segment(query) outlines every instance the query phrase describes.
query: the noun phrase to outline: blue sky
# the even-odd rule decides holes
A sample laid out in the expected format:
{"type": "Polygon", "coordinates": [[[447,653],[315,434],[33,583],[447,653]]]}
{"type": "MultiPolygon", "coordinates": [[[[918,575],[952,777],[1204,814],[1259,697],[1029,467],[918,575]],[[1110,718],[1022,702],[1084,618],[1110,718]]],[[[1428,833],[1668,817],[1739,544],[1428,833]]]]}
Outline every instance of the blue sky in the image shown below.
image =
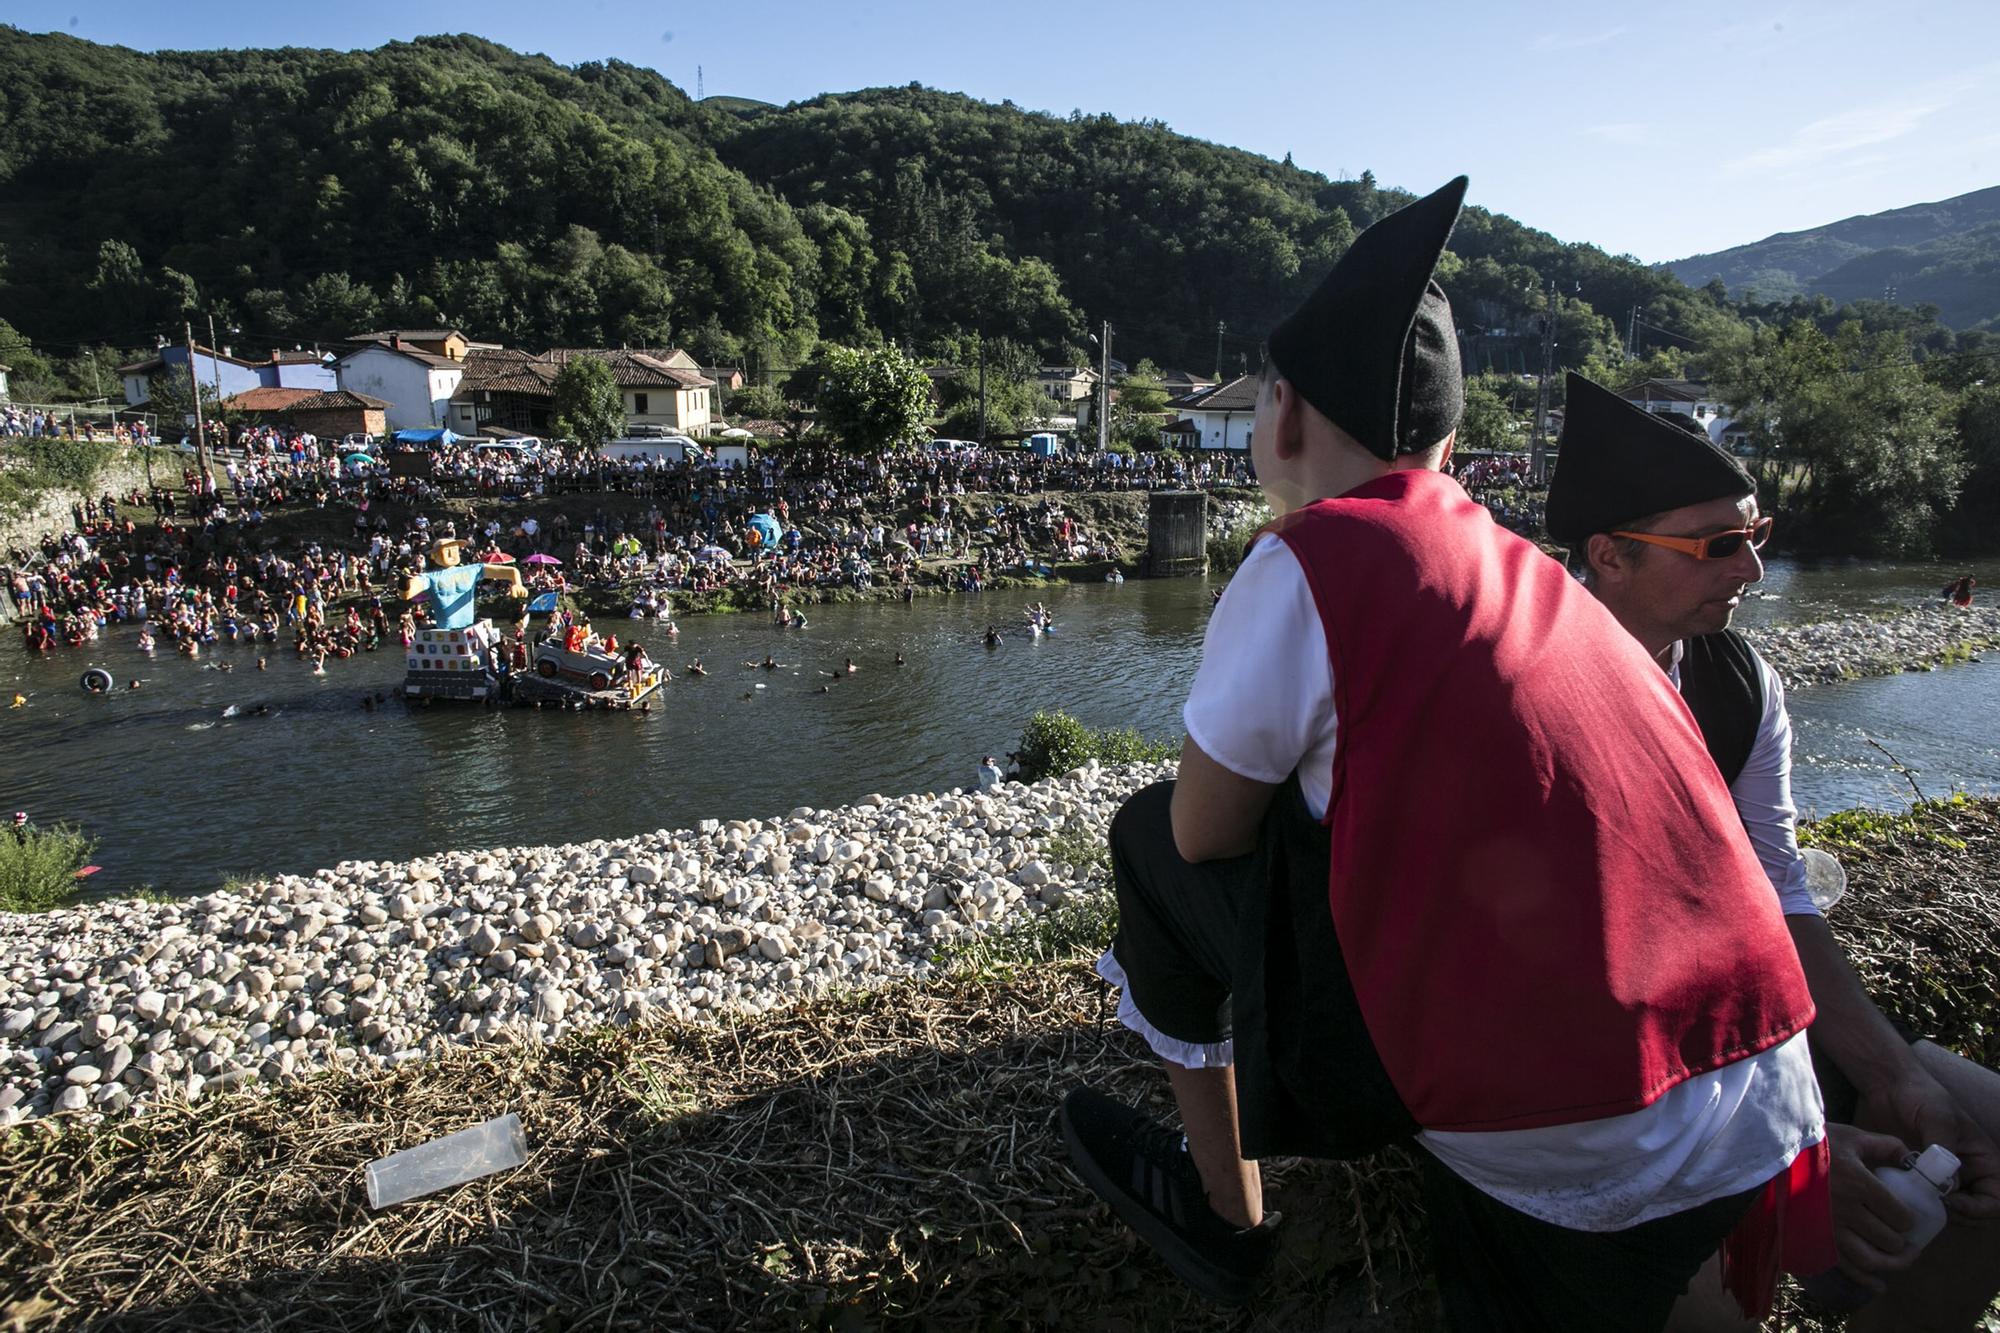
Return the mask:
{"type": "Polygon", "coordinates": [[[1556,234],[1656,262],[2000,183],[2000,0],[1671,0],[1643,8],[1559,0],[1515,4],[1282,0],[1241,8],[1167,0],[1135,6],[917,3],[913,0],[740,0],[736,4],[583,0],[488,0],[461,8],[391,0],[177,0],[0,0],[0,21],[145,49],[297,45],[355,48],[437,31],[467,31],[566,63],[614,57],[655,68],[693,93],[700,67],[706,91],[778,101],[908,81],[1063,114],[1073,109],[1160,120],[1183,133],[1268,154],[1335,176],[1371,169],[1382,183],[1423,191],[1464,170],[1472,179],[1471,199],[1556,234]]]}

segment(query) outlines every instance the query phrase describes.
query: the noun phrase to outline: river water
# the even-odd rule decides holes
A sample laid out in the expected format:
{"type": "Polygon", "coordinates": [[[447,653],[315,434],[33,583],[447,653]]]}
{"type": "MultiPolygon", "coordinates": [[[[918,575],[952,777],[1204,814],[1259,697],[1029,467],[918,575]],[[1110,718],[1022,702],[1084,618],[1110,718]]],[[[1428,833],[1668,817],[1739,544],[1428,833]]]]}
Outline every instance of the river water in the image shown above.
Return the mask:
{"type": "MultiPolygon", "coordinates": [[[[0,684],[30,696],[26,708],[0,713],[0,810],[27,808],[38,822],[77,821],[99,839],[97,888],[204,892],[226,877],[309,871],[346,859],[402,859],[449,848],[567,842],[687,825],[705,817],[752,817],[888,794],[970,785],[981,754],[1005,754],[1036,709],[1062,709],[1090,724],[1178,736],[1178,709],[1197,665],[1211,591],[1204,580],[1058,588],[1041,594],[1058,619],[1058,633],[1031,639],[1019,627],[1027,593],[923,598],[914,603],[817,607],[806,631],[779,631],[760,616],[694,616],[671,645],[657,632],[641,636],[677,675],[647,715],[405,707],[395,701],[402,655],[389,651],[331,663],[322,677],[278,650],[259,673],[254,650],[224,646],[198,661],[138,654],[128,627],[89,649],[29,658],[13,632],[0,641],[0,684]],[[141,690],[86,697],[76,681],[94,663],[141,690]],[[1000,626],[1006,643],[989,651],[981,641],[987,623],[1000,626]],[[786,666],[771,672],[740,665],[770,653],[786,666]],[[693,680],[681,668],[698,655],[711,673],[693,680]],[[374,690],[392,696],[380,712],[360,706],[374,690]],[[861,669],[829,678],[850,656],[861,669]],[[264,703],[269,713],[224,717],[264,703]]],[[[1794,694],[1798,802],[1805,813],[1907,803],[1912,789],[1868,740],[1872,737],[1912,769],[1925,794],[2000,789],[2000,653],[1983,662],[1927,673],[1813,687],[1794,694]]],[[[1739,625],[1819,619],[1842,610],[1934,599],[1947,571],[1929,566],[1774,564],[1739,625]]],[[[1971,566],[1985,591],[2000,585],[2000,560],[1971,566]]]]}

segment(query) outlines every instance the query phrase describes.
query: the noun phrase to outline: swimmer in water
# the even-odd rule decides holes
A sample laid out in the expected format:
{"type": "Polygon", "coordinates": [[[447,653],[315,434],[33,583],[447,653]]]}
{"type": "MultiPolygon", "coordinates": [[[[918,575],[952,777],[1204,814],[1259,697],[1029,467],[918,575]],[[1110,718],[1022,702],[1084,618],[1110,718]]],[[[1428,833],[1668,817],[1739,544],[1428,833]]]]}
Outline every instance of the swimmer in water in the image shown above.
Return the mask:
{"type": "Polygon", "coordinates": [[[257,661],[256,669],[260,671],[267,671],[267,659],[260,656],[257,661]]]}
{"type": "Polygon", "coordinates": [[[845,659],[844,664],[845,673],[852,674],[858,671],[858,667],[851,657],[845,659]]]}
{"type": "Polygon", "coordinates": [[[696,658],[690,663],[686,669],[688,675],[698,677],[705,676],[707,672],[700,659],[696,658]]]}
{"type": "Polygon", "coordinates": [[[991,648],[1000,646],[1004,640],[993,626],[989,625],[985,631],[984,642],[986,647],[991,648]]]}
{"type": "Polygon", "coordinates": [[[135,691],[142,688],[142,681],[136,678],[129,680],[127,687],[128,691],[135,691]]]}
{"type": "Polygon", "coordinates": [[[18,709],[26,706],[27,698],[24,694],[17,692],[13,697],[10,708],[18,709]]]}
{"type": "Polygon", "coordinates": [[[899,667],[906,665],[906,660],[899,650],[894,656],[893,665],[899,667]]]}

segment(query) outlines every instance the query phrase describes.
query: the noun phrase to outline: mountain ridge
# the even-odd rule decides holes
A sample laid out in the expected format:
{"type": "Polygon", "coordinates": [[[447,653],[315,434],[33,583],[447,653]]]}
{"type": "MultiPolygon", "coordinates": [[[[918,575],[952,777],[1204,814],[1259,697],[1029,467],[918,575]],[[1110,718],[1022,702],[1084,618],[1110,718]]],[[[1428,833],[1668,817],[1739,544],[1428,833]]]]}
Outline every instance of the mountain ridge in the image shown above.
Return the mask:
{"type": "Polygon", "coordinates": [[[1757,241],[1658,265],[1694,288],[1720,277],[1734,297],[1767,302],[1820,294],[1840,303],[1880,296],[1891,287],[1901,303],[1936,305],[1944,322],[1960,328],[1987,325],[2000,313],[2000,185],[1942,199],[1853,216],[1816,227],[1774,234],[1757,241]]]}

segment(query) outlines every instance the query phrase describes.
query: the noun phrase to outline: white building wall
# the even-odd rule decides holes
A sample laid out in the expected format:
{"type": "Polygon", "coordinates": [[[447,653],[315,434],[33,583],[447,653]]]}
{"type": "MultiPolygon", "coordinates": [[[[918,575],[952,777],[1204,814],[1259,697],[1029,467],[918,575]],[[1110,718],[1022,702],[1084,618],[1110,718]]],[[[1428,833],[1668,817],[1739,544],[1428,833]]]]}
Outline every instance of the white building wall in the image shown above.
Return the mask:
{"type": "Polygon", "coordinates": [[[386,400],[385,422],[388,430],[421,429],[444,424],[443,409],[450,392],[440,395],[434,391],[433,372],[428,366],[382,347],[367,347],[350,354],[337,363],[338,388],[386,400]]]}
{"type": "Polygon", "coordinates": [[[1249,450],[1255,412],[1248,410],[1224,413],[1194,410],[1185,414],[1201,428],[1200,447],[1204,450],[1249,450]]]}

